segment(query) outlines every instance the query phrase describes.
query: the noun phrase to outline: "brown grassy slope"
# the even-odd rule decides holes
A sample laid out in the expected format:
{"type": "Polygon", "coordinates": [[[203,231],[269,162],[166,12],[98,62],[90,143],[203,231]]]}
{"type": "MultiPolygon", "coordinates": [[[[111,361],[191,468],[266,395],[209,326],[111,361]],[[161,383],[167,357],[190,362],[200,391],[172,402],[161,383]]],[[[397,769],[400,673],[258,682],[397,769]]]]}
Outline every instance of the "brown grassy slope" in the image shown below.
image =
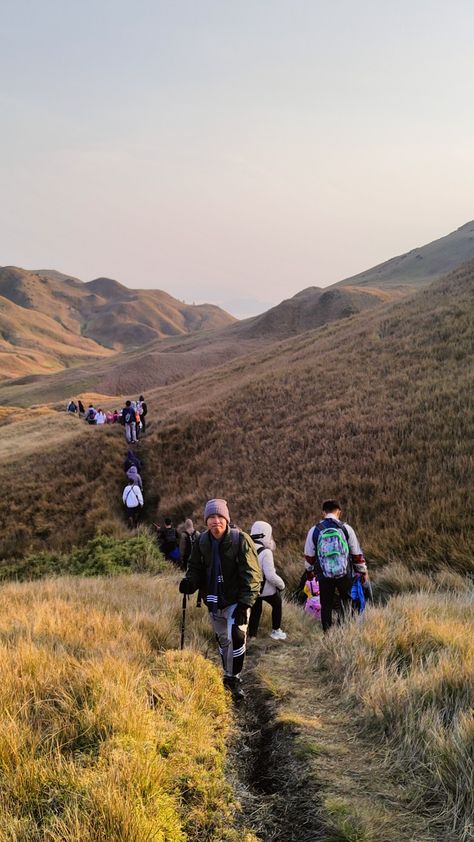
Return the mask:
{"type": "MultiPolygon", "coordinates": [[[[199,516],[206,498],[221,494],[229,499],[233,516],[244,527],[257,515],[273,522],[279,544],[300,551],[307,528],[317,515],[323,497],[341,495],[348,519],[353,522],[369,555],[380,560],[395,557],[423,567],[447,558],[461,570],[471,566],[472,523],[468,515],[471,420],[466,401],[472,389],[472,323],[470,317],[474,269],[473,264],[408,300],[289,340],[148,395],[152,427],[140,450],[145,462],[146,492],[151,520],[159,498],[161,513],[199,516]],[[153,428],[155,412],[166,422],[153,428]]],[[[0,481],[4,486],[14,470],[10,509],[0,514],[4,557],[26,553],[33,547],[68,547],[89,537],[97,527],[114,531],[120,522],[121,463],[124,449],[122,430],[91,430],[82,438],[56,450],[53,433],[48,458],[18,454],[15,464],[0,467],[0,481]]]]}
{"type": "Polygon", "coordinates": [[[290,340],[263,355],[239,360],[198,379],[167,394],[168,401],[190,402],[194,391],[194,410],[149,440],[150,474],[161,493],[161,508],[178,516],[200,512],[204,499],[218,494],[228,498],[234,517],[245,527],[257,516],[270,519],[280,540],[301,547],[307,529],[318,513],[321,500],[334,494],[342,498],[348,519],[355,524],[368,554],[381,560],[395,556],[419,566],[445,560],[472,569],[472,520],[469,515],[471,451],[473,420],[468,404],[472,388],[472,309],[474,262],[404,302],[290,340]]]}
{"type": "Polygon", "coordinates": [[[87,359],[92,360],[110,355],[110,351],[90,339],[73,333],[54,318],[41,312],[30,310],[0,296],[0,379],[16,377],[31,373],[50,373],[81,362],[87,359]]]}
{"type": "Polygon", "coordinates": [[[181,334],[196,330],[220,327],[233,321],[233,317],[213,305],[189,305],[160,290],[148,290],[130,289],[111,279],[102,278],[86,283],[59,273],[45,271],[35,272],[12,267],[2,267],[0,271],[0,295],[22,307],[53,318],[66,329],[77,335],[86,336],[104,346],[118,350],[132,346],[138,346],[163,336],[181,334]]]}
{"type": "Polygon", "coordinates": [[[284,338],[363,312],[384,302],[395,300],[410,292],[410,290],[381,290],[373,288],[342,287],[334,285],[325,289],[311,287],[301,291],[291,298],[282,302],[261,315],[241,323],[233,330],[243,336],[271,335],[276,338],[284,338]]]}
{"type": "Polygon", "coordinates": [[[426,245],[413,249],[407,253],[395,257],[363,272],[339,282],[339,286],[355,285],[361,287],[374,287],[388,289],[406,284],[416,287],[424,286],[461,266],[465,262],[474,257],[474,221],[470,221],[455,231],[426,245]]]}

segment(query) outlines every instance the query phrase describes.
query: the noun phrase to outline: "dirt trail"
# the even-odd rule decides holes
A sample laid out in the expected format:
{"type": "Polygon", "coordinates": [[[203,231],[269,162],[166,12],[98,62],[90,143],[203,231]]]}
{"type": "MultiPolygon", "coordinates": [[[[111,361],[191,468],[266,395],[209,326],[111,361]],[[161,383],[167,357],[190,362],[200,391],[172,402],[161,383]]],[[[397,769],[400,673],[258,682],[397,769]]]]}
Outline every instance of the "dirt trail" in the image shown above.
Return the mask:
{"type": "Polygon", "coordinates": [[[395,780],[387,763],[383,745],[376,745],[360,734],[359,724],[343,705],[340,697],[310,668],[308,642],[273,644],[259,639],[247,659],[244,681],[248,699],[237,710],[238,736],[230,758],[230,764],[242,806],[242,822],[253,827],[261,842],[415,842],[434,842],[436,836],[431,833],[424,818],[413,814],[408,803],[409,789],[405,781],[395,780]]]}

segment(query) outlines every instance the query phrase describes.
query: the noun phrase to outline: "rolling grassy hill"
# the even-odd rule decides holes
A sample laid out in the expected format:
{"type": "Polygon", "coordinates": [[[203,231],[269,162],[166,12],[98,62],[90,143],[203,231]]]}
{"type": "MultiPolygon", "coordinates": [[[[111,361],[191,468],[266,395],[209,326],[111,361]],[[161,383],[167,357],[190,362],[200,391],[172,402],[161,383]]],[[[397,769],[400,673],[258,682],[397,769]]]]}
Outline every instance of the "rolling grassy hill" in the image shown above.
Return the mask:
{"type": "MultiPolygon", "coordinates": [[[[234,518],[245,527],[257,515],[272,521],[281,544],[300,553],[305,532],[317,514],[323,497],[341,496],[349,519],[356,525],[368,555],[382,565],[397,560],[422,570],[447,560],[458,570],[473,569],[469,548],[473,525],[468,515],[469,489],[471,417],[466,411],[466,397],[472,390],[472,310],[474,263],[469,264],[411,297],[295,337],[147,394],[152,416],[158,410],[162,423],[151,428],[143,448],[150,515],[155,516],[158,502],[161,514],[199,516],[203,500],[216,494],[228,497],[234,518]]],[[[10,508],[2,517],[3,557],[44,545],[66,547],[93,534],[98,526],[110,531],[120,517],[120,455],[124,448],[121,430],[87,430],[88,446],[84,447],[83,425],[78,423],[78,437],[56,452],[53,427],[48,427],[51,446],[45,482],[45,452],[23,456],[19,447],[17,462],[1,468],[1,480],[4,484],[13,469],[16,478],[10,508]],[[65,489],[65,477],[74,476],[65,489]]],[[[10,423],[7,436],[16,435],[10,423]]]]}
{"type": "Polygon", "coordinates": [[[404,254],[395,257],[361,273],[341,281],[338,285],[343,286],[373,287],[385,289],[407,286],[419,288],[426,285],[458,267],[468,260],[474,257],[474,221],[470,221],[455,231],[426,245],[415,248],[404,254]]]}
{"type": "Polygon", "coordinates": [[[233,317],[214,305],[188,305],[159,290],[132,290],[111,279],[100,278],[87,283],[55,271],[28,271],[14,267],[2,267],[0,271],[0,349],[3,377],[9,377],[60,369],[88,356],[103,357],[108,352],[137,347],[162,337],[186,334],[190,332],[216,328],[234,322],[233,317]]]}

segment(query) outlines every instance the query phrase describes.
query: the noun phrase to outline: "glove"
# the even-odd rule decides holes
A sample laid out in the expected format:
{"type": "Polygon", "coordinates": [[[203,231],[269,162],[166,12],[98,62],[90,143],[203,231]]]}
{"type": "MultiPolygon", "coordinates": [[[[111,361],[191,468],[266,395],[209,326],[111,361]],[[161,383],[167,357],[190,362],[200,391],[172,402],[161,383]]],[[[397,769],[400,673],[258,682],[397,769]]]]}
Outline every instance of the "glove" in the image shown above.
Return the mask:
{"type": "Polygon", "coordinates": [[[235,608],[233,613],[233,617],[234,621],[237,626],[247,625],[248,621],[248,606],[240,603],[238,603],[235,608]]]}
{"type": "Polygon", "coordinates": [[[185,577],[180,581],[179,586],[179,592],[183,594],[191,594],[194,592],[195,588],[192,583],[191,580],[185,577]]]}

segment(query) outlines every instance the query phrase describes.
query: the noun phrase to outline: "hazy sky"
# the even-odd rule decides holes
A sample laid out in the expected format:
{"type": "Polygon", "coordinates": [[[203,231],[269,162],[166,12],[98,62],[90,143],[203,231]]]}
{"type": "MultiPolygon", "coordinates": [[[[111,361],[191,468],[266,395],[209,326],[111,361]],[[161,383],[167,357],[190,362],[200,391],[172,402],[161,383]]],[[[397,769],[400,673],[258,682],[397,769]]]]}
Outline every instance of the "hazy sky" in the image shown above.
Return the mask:
{"type": "Polygon", "coordinates": [[[58,269],[87,281],[105,274],[133,287],[159,287],[186,301],[213,301],[240,315],[255,313],[310,285],[327,285],[452,231],[474,217],[474,62],[473,53],[474,5],[471,0],[332,0],[168,0],[0,0],[0,265],[58,269]]]}

